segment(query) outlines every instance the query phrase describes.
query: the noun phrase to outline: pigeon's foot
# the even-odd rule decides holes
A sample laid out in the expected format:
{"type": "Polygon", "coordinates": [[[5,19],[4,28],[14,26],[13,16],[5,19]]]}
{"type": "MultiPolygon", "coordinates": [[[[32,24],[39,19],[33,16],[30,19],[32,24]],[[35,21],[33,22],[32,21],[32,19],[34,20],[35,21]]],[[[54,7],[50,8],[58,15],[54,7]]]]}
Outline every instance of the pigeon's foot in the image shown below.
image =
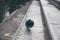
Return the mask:
{"type": "Polygon", "coordinates": [[[31,31],[29,30],[31,29],[27,28],[28,31],[31,31]]]}

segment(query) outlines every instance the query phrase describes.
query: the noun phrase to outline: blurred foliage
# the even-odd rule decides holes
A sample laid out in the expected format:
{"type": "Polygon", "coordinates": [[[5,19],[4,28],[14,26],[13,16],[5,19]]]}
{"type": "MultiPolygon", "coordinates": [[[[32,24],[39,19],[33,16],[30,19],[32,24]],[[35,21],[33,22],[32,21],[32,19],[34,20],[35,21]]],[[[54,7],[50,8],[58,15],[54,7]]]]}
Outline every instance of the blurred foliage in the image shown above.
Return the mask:
{"type": "Polygon", "coordinates": [[[27,1],[30,1],[28,0],[0,0],[0,21],[1,23],[4,18],[3,15],[4,15],[6,10],[8,10],[10,13],[14,11],[18,5],[25,5],[27,1]]]}

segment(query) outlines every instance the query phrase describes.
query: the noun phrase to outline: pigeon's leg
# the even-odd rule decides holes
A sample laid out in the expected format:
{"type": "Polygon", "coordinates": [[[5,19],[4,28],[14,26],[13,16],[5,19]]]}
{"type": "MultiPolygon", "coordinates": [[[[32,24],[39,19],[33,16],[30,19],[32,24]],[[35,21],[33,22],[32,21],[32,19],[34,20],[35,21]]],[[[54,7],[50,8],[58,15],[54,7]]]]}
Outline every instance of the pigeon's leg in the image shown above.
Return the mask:
{"type": "Polygon", "coordinates": [[[29,27],[27,27],[27,30],[30,31],[29,27]]]}

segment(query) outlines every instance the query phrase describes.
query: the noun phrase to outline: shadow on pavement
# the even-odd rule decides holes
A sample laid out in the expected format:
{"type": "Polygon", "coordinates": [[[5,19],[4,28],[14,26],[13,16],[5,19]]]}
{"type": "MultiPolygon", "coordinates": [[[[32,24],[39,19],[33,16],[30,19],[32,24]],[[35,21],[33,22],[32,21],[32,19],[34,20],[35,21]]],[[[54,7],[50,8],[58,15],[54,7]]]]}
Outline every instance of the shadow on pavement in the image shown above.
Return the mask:
{"type": "Polygon", "coordinates": [[[40,7],[41,13],[42,21],[44,28],[43,32],[44,30],[44,36],[45,40],[52,40],[52,36],[50,32],[48,23],[44,13],[44,11],[40,0],[40,7]]]}
{"type": "Polygon", "coordinates": [[[27,30],[27,28],[25,32],[26,33],[24,33],[27,40],[32,40],[32,32],[27,30]]]}

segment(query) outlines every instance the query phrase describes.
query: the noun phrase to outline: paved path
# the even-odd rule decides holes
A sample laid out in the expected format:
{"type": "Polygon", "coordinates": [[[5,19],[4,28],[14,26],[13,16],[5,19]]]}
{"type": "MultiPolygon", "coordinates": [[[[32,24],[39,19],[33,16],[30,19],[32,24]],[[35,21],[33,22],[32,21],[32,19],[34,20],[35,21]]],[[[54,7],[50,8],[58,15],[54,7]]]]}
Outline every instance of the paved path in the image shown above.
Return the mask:
{"type": "Polygon", "coordinates": [[[56,40],[60,40],[60,10],[57,9],[51,4],[46,0],[41,0],[41,1],[45,15],[49,26],[49,29],[53,38],[51,39],[56,40]]]}
{"type": "Polygon", "coordinates": [[[14,35],[12,35],[12,40],[59,40],[60,39],[60,31],[59,31],[60,30],[60,11],[54,7],[53,5],[48,2],[47,0],[40,0],[41,4],[39,4],[39,1],[35,0],[33,0],[31,6],[29,8],[25,16],[25,18],[22,20],[22,23],[19,26],[15,34],[14,35]],[[27,31],[25,24],[26,20],[30,19],[34,21],[34,26],[30,29],[31,31],[27,31]],[[49,36],[48,30],[49,30],[49,32],[51,33],[51,36],[49,36]],[[42,23],[42,19],[45,24],[45,26],[43,25],[43,23],[42,23]],[[43,18],[44,15],[46,16],[43,18]],[[47,30],[47,27],[48,27],[48,30],[47,30]],[[52,37],[52,39],[50,37],[52,37]],[[41,5],[42,5],[42,8],[41,5]],[[42,13],[44,13],[42,14],[42,13]],[[43,14],[45,14],[43,15],[43,14]],[[45,17],[47,17],[45,18],[45,17]],[[45,22],[45,21],[47,21],[45,22]],[[45,32],[45,31],[47,31],[45,32]],[[41,8],[41,9],[40,8],[41,8]],[[42,10],[43,9],[43,10],[42,10]],[[48,26],[47,26],[48,25],[48,26]],[[47,26],[47,27],[46,27],[47,26]]]}
{"type": "Polygon", "coordinates": [[[44,28],[42,24],[41,14],[40,10],[40,6],[39,1],[33,0],[33,1],[30,7],[27,12],[25,17],[21,24],[19,26],[16,32],[13,36],[12,40],[44,40],[44,34],[43,30],[44,28]],[[34,21],[34,25],[30,30],[32,31],[27,31],[25,24],[26,20],[27,20],[30,19],[34,21]]]}

